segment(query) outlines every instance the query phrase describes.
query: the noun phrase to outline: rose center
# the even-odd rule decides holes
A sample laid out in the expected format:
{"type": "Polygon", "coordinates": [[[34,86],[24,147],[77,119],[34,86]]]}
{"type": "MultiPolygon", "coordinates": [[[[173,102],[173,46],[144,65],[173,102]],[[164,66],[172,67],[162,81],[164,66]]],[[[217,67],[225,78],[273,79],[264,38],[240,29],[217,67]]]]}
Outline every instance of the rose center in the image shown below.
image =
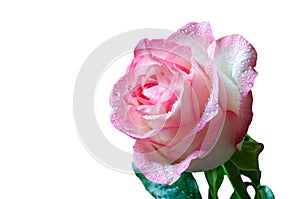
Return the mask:
{"type": "Polygon", "coordinates": [[[172,106],[176,100],[177,99],[173,92],[167,88],[158,84],[149,84],[142,87],[137,88],[134,92],[134,96],[137,100],[139,104],[138,110],[142,111],[145,115],[146,112],[148,114],[152,112],[151,110],[155,109],[157,114],[161,114],[169,112],[172,108],[172,106]]]}

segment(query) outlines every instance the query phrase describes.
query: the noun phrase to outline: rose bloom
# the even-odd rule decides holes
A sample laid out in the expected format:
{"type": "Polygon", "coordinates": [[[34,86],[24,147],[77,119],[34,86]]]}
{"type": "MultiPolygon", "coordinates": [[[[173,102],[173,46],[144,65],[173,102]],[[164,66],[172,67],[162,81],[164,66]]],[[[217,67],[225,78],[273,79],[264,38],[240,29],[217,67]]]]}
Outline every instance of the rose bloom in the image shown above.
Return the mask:
{"type": "Polygon", "coordinates": [[[135,48],[133,61],[128,68],[125,75],[121,77],[115,85],[111,93],[110,102],[112,108],[111,121],[114,127],[136,140],[134,147],[134,162],[137,168],[151,181],[162,184],[172,184],[179,178],[181,173],[185,171],[202,171],[214,168],[226,162],[241,145],[252,119],[252,99],[251,88],[257,73],[253,68],[256,64],[257,54],[252,45],[240,35],[231,35],[215,40],[208,22],[202,23],[189,23],[166,39],[141,40],[135,48]]]}

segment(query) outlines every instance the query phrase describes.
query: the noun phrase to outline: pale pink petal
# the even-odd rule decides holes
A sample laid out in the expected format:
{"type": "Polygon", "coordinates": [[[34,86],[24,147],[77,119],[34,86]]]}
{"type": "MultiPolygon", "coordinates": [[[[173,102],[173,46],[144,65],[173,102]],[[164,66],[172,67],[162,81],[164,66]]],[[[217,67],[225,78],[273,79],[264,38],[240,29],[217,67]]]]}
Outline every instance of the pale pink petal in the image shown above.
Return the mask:
{"type": "Polygon", "coordinates": [[[145,40],[141,40],[135,48],[134,52],[134,56],[141,56],[150,55],[166,62],[172,63],[172,67],[174,67],[178,70],[179,69],[187,73],[188,73],[192,66],[191,65],[191,61],[192,53],[190,48],[186,46],[180,45],[174,42],[162,39],[155,39],[151,40],[143,39],[145,40]]]}
{"type": "Polygon", "coordinates": [[[224,125],[224,130],[220,135],[220,139],[217,139],[214,147],[207,156],[201,158],[211,159],[210,161],[205,163],[201,163],[197,165],[200,159],[199,157],[200,149],[203,143],[203,140],[207,133],[209,126],[207,125],[203,131],[186,138],[179,142],[174,146],[160,146],[146,140],[142,141],[137,141],[134,147],[134,162],[139,169],[146,177],[148,179],[156,183],[165,184],[171,184],[177,181],[181,174],[183,172],[188,168],[195,171],[204,170],[217,166],[224,161],[228,160],[229,156],[231,156],[235,149],[233,144],[235,136],[232,129],[236,128],[236,122],[232,120],[229,112],[227,116],[228,117],[224,125]],[[189,167],[189,166],[192,160],[194,165],[189,167]],[[217,159],[213,159],[218,156],[224,156],[217,159]]]}
{"type": "Polygon", "coordinates": [[[218,114],[219,104],[219,79],[217,69],[214,65],[214,64],[208,61],[204,64],[203,64],[211,82],[211,86],[210,95],[208,101],[205,106],[204,112],[196,127],[194,128],[193,133],[196,133],[201,131],[209,121],[213,118],[218,114]]]}
{"type": "Polygon", "coordinates": [[[222,85],[225,90],[226,95],[224,97],[226,100],[226,110],[229,110],[235,113],[238,113],[240,104],[239,102],[240,100],[240,92],[238,92],[238,90],[237,85],[233,83],[233,81],[226,76],[223,72],[219,72],[220,80],[220,81],[222,85]]]}
{"type": "MultiPolygon", "coordinates": [[[[128,73],[119,79],[119,80],[114,86],[114,87],[110,95],[110,104],[112,108],[110,118],[111,122],[115,128],[128,135],[132,137],[136,137],[141,138],[147,136],[147,134],[146,134],[149,130],[149,126],[145,125],[138,125],[134,122],[136,117],[138,117],[136,112],[133,111],[128,105],[124,99],[125,97],[130,95],[128,91],[128,87],[130,80],[129,75],[128,73]],[[133,117],[128,117],[128,112],[130,112],[135,113],[131,116],[133,117]]],[[[140,124],[142,123],[141,119],[137,122],[140,124]]]]}
{"type": "Polygon", "coordinates": [[[167,157],[177,163],[183,161],[192,153],[196,151],[199,153],[199,149],[200,149],[206,136],[208,131],[208,125],[206,125],[206,128],[202,129],[202,131],[195,134],[189,135],[182,138],[181,139],[181,140],[177,142],[172,146],[166,149],[165,153],[167,157]]]}
{"type": "Polygon", "coordinates": [[[214,41],[214,37],[209,23],[208,22],[198,23],[193,22],[186,25],[171,35],[168,39],[168,40],[173,41],[181,45],[183,45],[190,46],[193,52],[193,55],[198,62],[203,63],[203,61],[207,60],[208,56],[207,53],[207,49],[210,44],[210,43],[214,41]]]}
{"type": "Polygon", "coordinates": [[[239,108],[238,112],[234,110],[237,115],[238,113],[238,134],[236,140],[236,144],[240,143],[247,132],[249,124],[251,123],[252,117],[252,99],[250,91],[256,77],[257,73],[254,69],[256,64],[257,54],[253,46],[246,40],[242,36],[238,35],[230,35],[222,38],[211,44],[209,48],[210,55],[213,60],[220,71],[234,84],[236,88],[235,93],[239,93],[239,108]]]}
{"type": "MultiPolygon", "coordinates": [[[[134,138],[145,138],[152,135],[154,133],[151,128],[152,127],[147,124],[147,120],[143,119],[141,112],[141,108],[139,111],[137,104],[137,98],[134,98],[133,95],[135,87],[143,85],[142,84],[141,74],[147,74],[148,71],[158,67],[161,64],[147,56],[142,57],[137,57],[139,62],[136,62],[134,58],[132,66],[135,64],[135,67],[132,67],[124,76],[120,78],[116,84],[115,84],[110,96],[110,104],[112,108],[111,115],[111,121],[115,128],[128,135],[134,138]]],[[[154,71],[153,70],[153,74],[159,74],[154,71]]],[[[159,111],[158,109],[155,110],[159,111]]]]}
{"type": "Polygon", "coordinates": [[[237,115],[231,111],[227,111],[226,114],[226,119],[223,127],[222,132],[217,142],[210,152],[205,156],[199,158],[192,161],[188,169],[188,171],[202,171],[212,169],[217,167],[226,162],[233,154],[235,150],[234,143],[235,145],[235,134],[237,127],[237,115]]]}
{"type": "Polygon", "coordinates": [[[253,113],[252,110],[252,101],[253,103],[252,93],[253,92],[249,91],[247,96],[243,96],[241,100],[240,101],[240,107],[238,125],[238,130],[235,144],[237,145],[242,141],[248,130],[248,128],[252,120],[253,113]]]}
{"type": "Polygon", "coordinates": [[[167,159],[150,143],[145,142],[138,140],[134,146],[134,153],[133,157],[136,167],[142,172],[145,177],[155,183],[164,184],[172,184],[178,180],[182,172],[184,172],[188,167],[192,159],[197,158],[195,153],[190,154],[189,157],[179,163],[175,163],[167,159]]]}
{"type": "Polygon", "coordinates": [[[218,91],[217,104],[214,105],[213,108],[218,108],[212,111],[208,105],[208,108],[204,114],[202,120],[204,120],[205,122],[206,117],[211,117],[210,115],[213,115],[213,118],[210,119],[205,125],[206,129],[208,127],[206,135],[203,140],[203,144],[201,146],[199,150],[198,157],[202,158],[209,154],[216,144],[217,143],[222,132],[222,129],[225,121],[226,115],[226,107],[227,103],[226,96],[226,91],[224,85],[222,84],[222,80],[219,75],[217,75],[218,79],[217,78],[218,86],[218,91]]]}
{"type": "MultiPolygon", "coordinates": [[[[170,88],[177,96],[177,100],[174,104],[171,111],[166,115],[147,117],[151,119],[151,123],[157,120],[159,121],[165,121],[162,129],[156,129],[160,132],[149,139],[155,142],[170,146],[180,141],[184,138],[196,133],[194,130],[201,117],[204,112],[209,100],[211,87],[208,83],[207,77],[202,77],[206,75],[201,73],[201,71],[193,70],[193,72],[187,77],[181,79],[179,75],[175,80],[175,82],[171,82],[170,88]],[[162,116],[164,119],[162,120],[162,116]]],[[[199,131],[200,129],[196,130],[199,131]]]]}
{"type": "Polygon", "coordinates": [[[198,122],[204,111],[206,106],[209,100],[211,89],[212,91],[212,83],[203,66],[199,64],[194,62],[193,65],[192,71],[190,75],[191,81],[191,88],[189,92],[190,95],[192,99],[194,117],[198,122]]]}
{"type": "MultiPolygon", "coordinates": [[[[178,141],[173,144],[168,146],[172,147],[168,151],[167,155],[170,159],[175,160],[182,160],[182,158],[187,158],[189,153],[195,151],[194,155],[197,158],[201,157],[202,158],[206,156],[213,148],[217,142],[222,132],[222,128],[225,120],[226,97],[225,90],[222,84],[218,80],[218,74],[216,70],[215,71],[211,64],[212,69],[209,74],[214,78],[215,78],[212,87],[210,97],[205,104],[206,105],[203,113],[195,125],[192,129],[185,129],[185,133],[180,134],[178,132],[175,136],[181,139],[172,139],[178,141]],[[183,144],[186,147],[182,148],[183,144]]],[[[179,130],[184,129],[183,127],[180,127],[179,130]]],[[[189,159],[192,160],[191,156],[189,159]]],[[[190,125],[193,126],[194,124],[190,125]]]]}
{"type": "MultiPolygon", "coordinates": [[[[236,115],[232,112],[226,112],[226,120],[224,124],[223,130],[214,148],[210,152],[207,156],[199,158],[199,150],[193,151],[186,148],[185,143],[184,146],[188,155],[187,154],[186,158],[178,162],[168,159],[162,151],[170,151],[168,147],[164,147],[164,146],[159,149],[153,144],[151,143],[141,141],[137,141],[134,147],[134,162],[138,169],[144,174],[146,178],[156,183],[165,184],[171,184],[177,181],[181,174],[183,172],[187,170],[190,171],[201,171],[214,168],[224,163],[231,157],[235,150],[234,146],[235,138],[235,134],[233,130],[237,128],[237,119],[236,115]]],[[[200,134],[191,140],[185,140],[193,143],[187,146],[192,146],[199,141],[200,145],[203,138],[200,134]]],[[[184,145],[178,144],[178,149],[184,145]]]]}
{"type": "Polygon", "coordinates": [[[214,53],[215,54],[211,55],[217,67],[235,83],[238,87],[242,94],[246,96],[250,90],[253,85],[254,80],[258,73],[254,69],[256,64],[257,54],[253,46],[245,39],[239,35],[231,35],[218,39],[215,44],[212,44],[210,48],[214,48],[214,53]]]}
{"type": "Polygon", "coordinates": [[[186,25],[178,30],[177,32],[172,34],[168,39],[170,40],[179,41],[182,35],[183,34],[190,37],[190,38],[194,40],[198,43],[205,49],[207,49],[211,42],[214,41],[214,37],[209,23],[207,22],[198,23],[196,22],[191,22],[186,25]]]}
{"type": "MultiPolygon", "coordinates": [[[[199,68],[204,68],[205,74],[202,78],[204,81],[206,77],[211,81],[205,81],[208,86],[210,95],[209,100],[204,103],[202,101],[207,98],[197,100],[202,104],[206,104],[205,108],[201,117],[198,121],[199,121],[195,128],[187,135],[189,136],[195,133],[201,133],[209,125],[209,130],[205,135],[203,139],[203,143],[197,153],[198,157],[202,157],[206,156],[216,143],[221,133],[220,129],[224,123],[225,117],[224,111],[226,110],[226,104],[224,100],[222,95],[220,96],[219,92],[225,93],[224,88],[221,92],[219,86],[219,81],[218,72],[214,64],[210,62],[207,49],[214,40],[214,38],[208,23],[190,23],[172,35],[169,39],[178,43],[182,45],[186,45],[191,46],[194,58],[202,64],[199,68]]],[[[195,90],[195,92],[200,93],[203,91],[195,90]]]]}

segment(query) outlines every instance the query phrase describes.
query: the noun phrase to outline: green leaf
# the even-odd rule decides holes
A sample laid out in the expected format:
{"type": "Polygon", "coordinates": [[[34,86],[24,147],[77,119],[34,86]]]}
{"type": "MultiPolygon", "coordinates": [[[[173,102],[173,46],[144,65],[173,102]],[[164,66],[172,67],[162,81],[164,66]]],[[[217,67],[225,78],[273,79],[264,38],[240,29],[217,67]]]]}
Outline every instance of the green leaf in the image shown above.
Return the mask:
{"type": "Polygon", "coordinates": [[[248,177],[252,182],[251,184],[255,186],[255,187],[259,187],[260,186],[260,182],[261,172],[258,170],[244,171],[246,170],[240,170],[241,174],[242,174],[248,177]]]}
{"type": "Polygon", "coordinates": [[[154,183],[146,178],[145,177],[138,169],[133,163],[132,165],[133,169],[135,172],[136,176],[140,179],[144,186],[147,191],[154,197],[158,199],[175,199],[173,198],[180,199],[201,199],[201,197],[197,183],[193,176],[191,172],[186,172],[182,173],[180,178],[174,183],[171,185],[154,183]]]}
{"type": "Polygon", "coordinates": [[[256,193],[255,198],[256,199],[275,199],[275,197],[271,189],[267,186],[260,186],[260,187],[256,193]]]}
{"type": "Polygon", "coordinates": [[[223,181],[224,177],[224,173],[222,167],[217,167],[217,168],[210,170],[204,172],[205,174],[206,179],[209,185],[209,199],[218,199],[218,198],[217,194],[220,187],[223,181]]]}
{"type": "Polygon", "coordinates": [[[249,185],[253,186],[256,192],[255,199],[273,199],[274,197],[273,193],[272,193],[271,189],[266,186],[261,186],[260,184],[261,172],[259,168],[258,158],[260,153],[263,151],[263,144],[257,142],[248,135],[246,135],[242,147],[242,151],[236,151],[229,161],[222,165],[225,173],[228,177],[234,189],[234,193],[231,195],[231,199],[242,199],[251,198],[248,194],[246,189],[249,185]],[[247,176],[252,182],[245,182],[241,179],[241,175],[247,176]]]}
{"type": "Polygon", "coordinates": [[[258,143],[249,136],[246,136],[242,146],[242,150],[240,151],[236,151],[232,157],[231,156],[231,160],[239,169],[244,170],[259,170],[258,157],[261,152],[262,152],[263,148],[263,144],[259,143],[258,143]]]}
{"type": "Polygon", "coordinates": [[[260,182],[261,172],[259,169],[258,157],[259,155],[263,150],[263,144],[257,142],[248,135],[247,135],[244,140],[241,151],[236,151],[229,161],[231,161],[235,164],[238,169],[239,169],[240,173],[250,178],[252,182],[252,183],[255,187],[256,188],[260,186],[260,182]]]}
{"type": "Polygon", "coordinates": [[[231,199],[241,199],[236,192],[233,192],[233,193],[230,198],[231,199]]]}

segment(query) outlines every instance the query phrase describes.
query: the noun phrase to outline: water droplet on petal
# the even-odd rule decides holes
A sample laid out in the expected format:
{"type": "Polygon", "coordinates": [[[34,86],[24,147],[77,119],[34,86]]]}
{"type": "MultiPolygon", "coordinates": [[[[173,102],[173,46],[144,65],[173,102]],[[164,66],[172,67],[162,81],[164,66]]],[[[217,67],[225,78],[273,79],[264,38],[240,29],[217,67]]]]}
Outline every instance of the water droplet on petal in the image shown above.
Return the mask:
{"type": "Polygon", "coordinates": [[[251,89],[253,87],[253,83],[249,83],[248,85],[251,89]]]}
{"type": "Polygon", "coordinates": [[[165,165],[164,168],[165,172],[167,175],[167,180],[170,182],[172,182],[174,177],[174,175],[171,169],[168,165],[165,165]]]}

